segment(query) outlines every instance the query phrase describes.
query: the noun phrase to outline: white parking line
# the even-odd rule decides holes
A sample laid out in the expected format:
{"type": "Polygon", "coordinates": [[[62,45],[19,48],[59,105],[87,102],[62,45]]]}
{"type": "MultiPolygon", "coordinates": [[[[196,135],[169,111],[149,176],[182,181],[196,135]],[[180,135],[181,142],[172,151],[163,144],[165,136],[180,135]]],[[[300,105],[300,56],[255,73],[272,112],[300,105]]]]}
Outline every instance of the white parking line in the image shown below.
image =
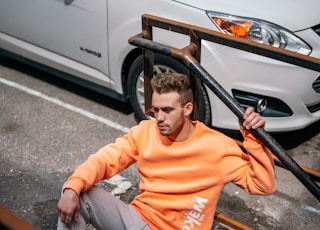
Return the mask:
{"type": "Polygon", "coordinates": [[[60,106],[64,108],[82,115],[87,117],[91,119],[102,123],[110,127],[123,132],[126,133],[128,132],[129,128],[122,125],[118,123],[94,114],[88,111],[84,110],[80,108],[64,102],[60,100],[46,95],[40,92],[14,82],[1,78],[0,77],[0,82],[6,85],[13,87],[22,91],[45,100],[60,106]]]}
{"type": "Polygon", "coordinates": [[[319,214],[320,214],[320,210],[311,206],[304,204],[302,204],[302,208],[305,210],[319,214]]]}

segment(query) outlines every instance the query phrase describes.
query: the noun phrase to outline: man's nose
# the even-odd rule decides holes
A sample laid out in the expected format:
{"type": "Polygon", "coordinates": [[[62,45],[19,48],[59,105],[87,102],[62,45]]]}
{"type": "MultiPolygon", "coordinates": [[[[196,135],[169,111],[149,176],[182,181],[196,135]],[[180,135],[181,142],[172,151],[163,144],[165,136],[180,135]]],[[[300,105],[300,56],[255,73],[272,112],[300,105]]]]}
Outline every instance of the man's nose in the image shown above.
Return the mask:
{"type": "Polygon", "coordinates": [[[158,121],[163,121],[165,116],[164,117],[164,113],[161,111],[160,110],[157,114],[156,119],[158,121]]]}

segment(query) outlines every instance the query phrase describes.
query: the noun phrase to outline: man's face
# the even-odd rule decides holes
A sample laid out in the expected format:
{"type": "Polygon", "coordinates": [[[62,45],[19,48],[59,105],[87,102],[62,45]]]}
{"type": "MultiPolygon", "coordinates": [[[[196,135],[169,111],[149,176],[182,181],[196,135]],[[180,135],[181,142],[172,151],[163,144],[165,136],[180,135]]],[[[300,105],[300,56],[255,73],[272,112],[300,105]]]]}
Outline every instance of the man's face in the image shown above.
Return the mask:
{"type": "Polygon", "coordinates": [[[181,99],[180,95],[176,92],[165,93],[161,94],[154,92],[152,96],[152,106],[154,111],[154,115],[158,125],[161,134],[165,136],[175,136],[179,133],[183,126],[185,117],[184,116],[184,108],[181,104],[181,99]]]}

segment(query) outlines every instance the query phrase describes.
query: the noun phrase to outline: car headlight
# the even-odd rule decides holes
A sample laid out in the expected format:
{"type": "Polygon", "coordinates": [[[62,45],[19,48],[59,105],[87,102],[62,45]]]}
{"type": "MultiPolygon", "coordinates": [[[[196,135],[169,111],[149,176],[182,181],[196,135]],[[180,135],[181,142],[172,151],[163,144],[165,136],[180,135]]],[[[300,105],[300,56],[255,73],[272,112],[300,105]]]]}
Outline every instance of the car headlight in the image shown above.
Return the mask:
{"type": "Polygon", "coordinates": [[[211,11],[207,13],[208,15],[217,26],[221,32],[243,38],[260,43],[269,45],[274,47],[281,48],[291,51],[306,55],[309,55],[311,52],[311,47],[302,40],[296,36],[288,30],[275,24],[262,20],[243,17],[234,16],[226,14],[211,11]]]}

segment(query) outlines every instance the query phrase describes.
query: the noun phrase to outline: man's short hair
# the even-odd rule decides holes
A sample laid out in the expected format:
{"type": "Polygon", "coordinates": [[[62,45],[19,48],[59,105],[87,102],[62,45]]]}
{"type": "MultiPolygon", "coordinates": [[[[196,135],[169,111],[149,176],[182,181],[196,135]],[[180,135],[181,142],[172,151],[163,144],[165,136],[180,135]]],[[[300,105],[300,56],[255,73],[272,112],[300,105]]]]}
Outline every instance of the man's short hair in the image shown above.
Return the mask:
{"type": "Polygon", "coordinates": [[[184,74],[176,73],[168,72],[170,73],[160,73],[155,76],[151,79],[151,84],[153,91],[154,91],[159,94],[167,93],[172,92],[177,92],[181,97],[181,104],[184,105],[189,102],[194,103],[194,99],[193,92],[191,87],[190,78],[184,74]]]}

